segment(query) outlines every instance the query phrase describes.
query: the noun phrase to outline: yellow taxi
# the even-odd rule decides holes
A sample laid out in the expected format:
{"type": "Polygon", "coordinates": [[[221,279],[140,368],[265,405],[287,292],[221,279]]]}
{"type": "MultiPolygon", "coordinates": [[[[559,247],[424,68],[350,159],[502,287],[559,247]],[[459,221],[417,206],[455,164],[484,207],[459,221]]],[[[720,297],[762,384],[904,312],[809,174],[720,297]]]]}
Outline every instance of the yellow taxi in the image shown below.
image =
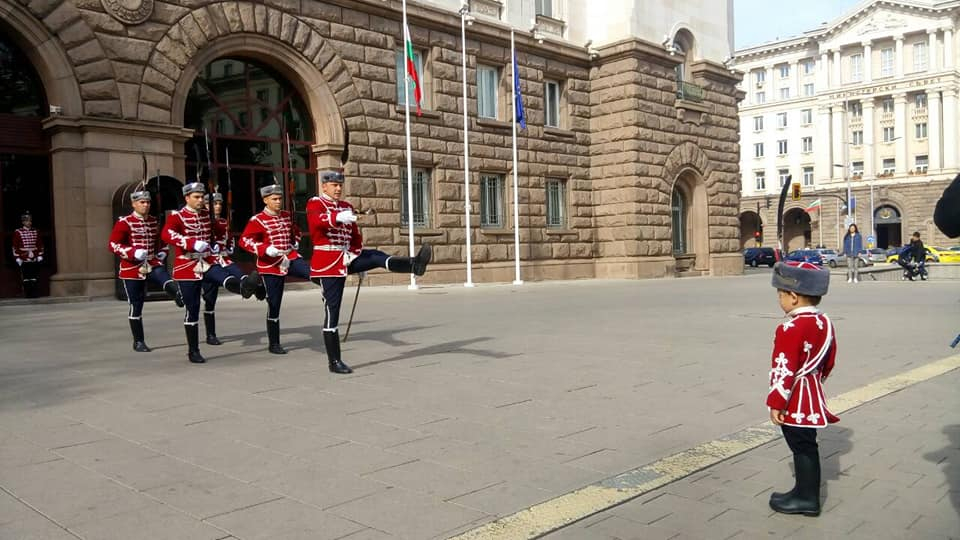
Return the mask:
{"type": "Polygon", "coordinates": [[[960,250],[947,249],[939,247],[929,247],[929,251],[935,255],[938,262],[945,263],[960,263],[960,250]]]}

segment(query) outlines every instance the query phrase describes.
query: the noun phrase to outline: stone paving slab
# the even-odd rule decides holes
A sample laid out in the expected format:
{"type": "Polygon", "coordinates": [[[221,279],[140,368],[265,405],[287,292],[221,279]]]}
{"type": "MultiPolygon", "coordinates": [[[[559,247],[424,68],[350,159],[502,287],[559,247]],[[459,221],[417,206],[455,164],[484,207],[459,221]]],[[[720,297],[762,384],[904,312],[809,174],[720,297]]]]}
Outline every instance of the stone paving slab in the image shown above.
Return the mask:
{"type": "MultiPolygon", "coordinates": [[[[358,370],[348,378],[328,374],[319,335],[320,295],[315,289],[285,294],[282,327],[287,356],[266,355],[262,304],[225,295],[217,311],[223,347],[202,347],[210,362],[200,367],[186,363],[180,310],[165,302],[148,302],[144,314],[151,354],[131,352],[124,304],[111,301],[0,308],[0,495],[0,538],[235,538],[308,535],[323,522],[350,538],[444,538],[629,469],[753,425],[766,416],[762,405],[773,329],[780,317],[767,275],[719,279],[529,283],[522,286],[437,287],[364,289],[344,358],[358,370]],[[274,515],[287,515],[295,526],[269,525],[274,515]],[[114,514],[103,506],[120,499],[114,514]]],[[[960,321],[954,282],[835,284],[824,307],[836,321],[841,342],[840,364],[827,389],[831,396],[943,357],[960,321]]],[[[882,450],[889,436],[898,449],[912,450],[908,414],[933,419],[926,409],[898,411],[873,438],[858,431],[877,459],[862,459],[850,475],[890,473],[862,489],[881,497],[922,475],[911,488],[935,488],[930,467],[900,461],[882,450]]],[[[744,499],[770,486],[755,477],[736,482],[713,485],[703,502],[727,500],[731,510],[750,513],[744,499]]],[[[756,455],[789,471],[777,448],[761,448],[756,455]]],[[[937,534],[937,522],[921,519],[914,525],[937,534]]],[[[924,506],[918,496],[902,507],[924,506]]]]}

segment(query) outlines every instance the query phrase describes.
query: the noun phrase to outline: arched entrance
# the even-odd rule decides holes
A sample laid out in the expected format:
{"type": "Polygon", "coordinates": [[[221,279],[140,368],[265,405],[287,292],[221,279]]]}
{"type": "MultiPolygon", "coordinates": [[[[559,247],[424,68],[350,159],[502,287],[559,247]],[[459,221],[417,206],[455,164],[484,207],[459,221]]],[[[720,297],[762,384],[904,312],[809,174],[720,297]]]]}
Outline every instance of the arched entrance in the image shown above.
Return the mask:
{"type": "Polygon", "coordinates": [[[902,221],[900,212],[894,207],[890,205],[885,205],[878,208],[874,211],[874,224],[876,232],[877,247],[885,249],[891,247],[897,247],[903,245],[902,228],[902,221]]]}
{"type": "Polygon", "coordinates": [[[802,209],[798,208],[794,208],[785,212],[784,216],[783,231],[783,240],[784,248],[786,252],[804,248],[808,246],[812,246],[811,239],[812,235],[811,230],[811,220],[809,214],[802,209]]]}
{"type": "Polygon", "coordinates": [[[762,220],[759,214],[753,211],[746,211],[741,213],[739,217],[740,225],[740,238],[741,248],[756,247],[762,244],[763,238],[763,227],[762,220]]]}
{"type": "Polygon", "coordinates": [[[12,233],[21,226],[20,217],[25,210],[33,214],[33,226],[38,229],[46,250],[41,269],[39,295],[49,295],[49,276],[56,272],[55,264],[56,260],[50,166],[49,141],[43,132],[41,121],[48,115],[49,109],[45,97],[46,93],[34,66],[9,35],[0,27],[0,236],[3,244],[0,256],[0,298],[21,295],[19,270],[12,256],[12,233]]]}
{"type": "Polygon", "coordinates": [[[315,164],[311,148],[314,143],[314,128],[308,110],[296,89],[282,76],[264,64],[246,58],[226,57],[212,61],[200,70],[189,92],[184,110],[184,126],[194,130],[194,137],[185,143],[186,181],[206,181],[211,168],[220,192],[232,192],[231,227],[234,234],[239,233],[249,218],[262,208],[259,187],[276,182],[286,185],[286,208],[295,210],[295,216],[302,228],[306,230],[304,212],[307,199],[316,195],[315,164]],[[291,181],[295,187],[291,198],[291,181]]]}
{"type": "Polygon", "coordinates": [[[710,266],[707,215],[707,204],[705,184],[699,174],[691,169],[685,169],[677,177],[671,193],[671,233],[673,253],[676,263],[676,271],[681,272],[692,270],[708,272],[710,266]]]}

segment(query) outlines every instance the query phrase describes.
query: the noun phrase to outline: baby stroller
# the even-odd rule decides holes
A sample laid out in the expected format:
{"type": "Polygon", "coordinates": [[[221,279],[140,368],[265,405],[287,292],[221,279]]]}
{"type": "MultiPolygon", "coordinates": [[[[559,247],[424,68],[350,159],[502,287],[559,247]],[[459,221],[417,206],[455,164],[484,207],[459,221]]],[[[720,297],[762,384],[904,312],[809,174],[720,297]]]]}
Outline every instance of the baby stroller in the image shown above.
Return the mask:
{"type": "Polygon", "coordinates": [[[899,252],[897,262],[903,269],[903,274],[901,279],[913,281],[919,276],[921,280],[926,280],[928,275],[925,266],[925,261],[921,260],[919,263],[913,260],[910,246],[904,246],[904,248],[899,252]]]}

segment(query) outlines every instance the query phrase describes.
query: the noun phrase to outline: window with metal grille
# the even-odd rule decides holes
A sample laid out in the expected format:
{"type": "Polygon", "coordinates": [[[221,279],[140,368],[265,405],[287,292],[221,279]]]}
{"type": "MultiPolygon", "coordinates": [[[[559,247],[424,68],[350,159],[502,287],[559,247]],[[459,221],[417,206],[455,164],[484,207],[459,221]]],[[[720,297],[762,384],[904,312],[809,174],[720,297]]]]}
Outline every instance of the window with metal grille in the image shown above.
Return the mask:
{"type": "Polygon", "coordinates": [[[502,228],[505,226],[504,211],[504,181],[502,175],[482,174],[480,178],[481,198],[480,203],[481,223],[481,227],[486,228],[502,228]]]}
{"type": "Polygon", "coordinates": [[[561,179],[548,179],[546,182],[546,207],[547,219],[546,226],[550,228],[565,228],[567,212],[566,209],[566,181],[561,179]]]}
{"type": "Polygon", "coordinates": [[[478,65],[477,70],[478,116],[486,118],[497,118],[498,114],[499,69],[492,66],[478,65]]]}
{"type": "MultiPolygon", "coordinates": [[[[430,218],[430,203],[431,199],[430,170],[414,168],[412,185],[413,195],[413,219],[415,228],[425,228],[429,226],[430,218]]],[[[407,226],[409,222],[407,172],[405,168],[401,172],[401,226],[407,226]]]]}

